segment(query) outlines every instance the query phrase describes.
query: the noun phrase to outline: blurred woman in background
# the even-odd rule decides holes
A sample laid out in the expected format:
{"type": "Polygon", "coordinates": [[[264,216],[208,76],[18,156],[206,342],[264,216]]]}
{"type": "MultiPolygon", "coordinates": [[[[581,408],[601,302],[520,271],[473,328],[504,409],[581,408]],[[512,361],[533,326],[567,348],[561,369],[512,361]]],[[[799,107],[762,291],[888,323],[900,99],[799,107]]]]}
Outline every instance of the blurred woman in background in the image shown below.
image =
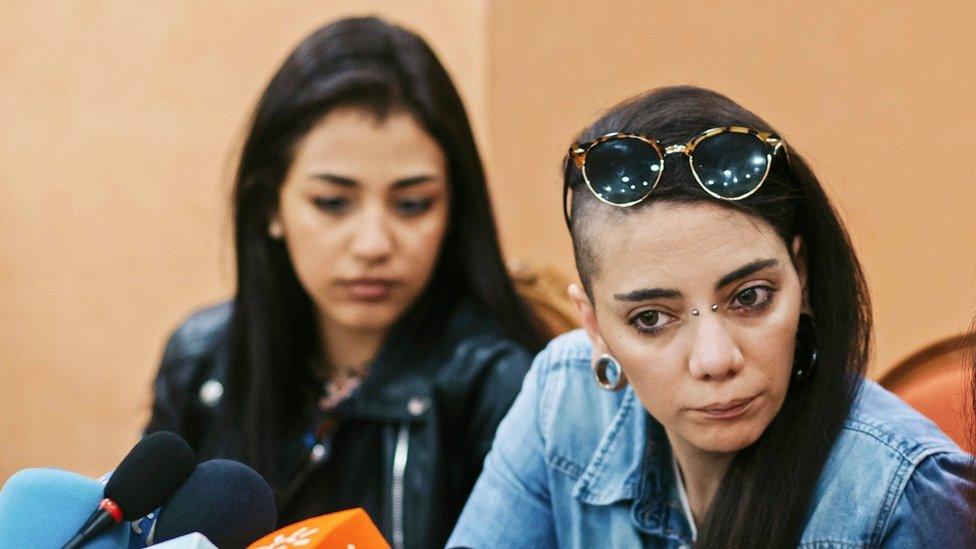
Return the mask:
{"type": "Polygon", "coordinates": [[[364,507],[395,547],[434,547],[444,543],[479,472],[497,424],[512,403],[533,353],[545,342],[537,321],[517,296],[502,261],[482,166],[462,102],[446,71],[427,44],[415,34],[374,18],[340,20],[314,32],[291,53],[260,98],[242,151],[233,198],[237,275],[236,293],[231,301],[193,314],[169,339],[155,385],[155,401],[147,431],[172,430],[189,440],[200,459],[229,456],[259,470],[276,491],[280,524],[352,507],[364,507]]]}

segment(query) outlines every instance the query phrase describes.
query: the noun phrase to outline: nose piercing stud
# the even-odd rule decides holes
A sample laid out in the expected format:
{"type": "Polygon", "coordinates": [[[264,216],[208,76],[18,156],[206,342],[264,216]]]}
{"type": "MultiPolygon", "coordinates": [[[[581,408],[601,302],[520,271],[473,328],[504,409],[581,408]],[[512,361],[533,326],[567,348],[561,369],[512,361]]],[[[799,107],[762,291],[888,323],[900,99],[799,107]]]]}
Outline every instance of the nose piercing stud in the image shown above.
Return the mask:
{"type": "MultiPolygon", "coordinates": [[[[691,315],[695,316],[699,316],[701,312],[697,309],[692,309],[691,311],[691,315]]],[[[719,306],[718,304],[712,304],[710,307],[711,311],[715,312],[718,310],[719,306]]]]}

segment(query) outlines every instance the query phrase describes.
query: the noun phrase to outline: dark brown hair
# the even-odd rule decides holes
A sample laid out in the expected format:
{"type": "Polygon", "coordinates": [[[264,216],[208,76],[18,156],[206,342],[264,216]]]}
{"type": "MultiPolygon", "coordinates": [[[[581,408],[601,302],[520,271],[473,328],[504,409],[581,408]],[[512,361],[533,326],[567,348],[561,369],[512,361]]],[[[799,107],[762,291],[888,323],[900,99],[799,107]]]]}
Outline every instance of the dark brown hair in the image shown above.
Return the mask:
{"type": "MultiPolygon", "coordinates": [[[[790,251],[793,237],[800,234],[805,246],[808,276],[808,298],[815,321],[816,366],[811,377],[790,387],[782,409],[754,444],[738,452],[730,464],[699,532],[699,547],[795,547],[799,542],[817,482],[854,399],[868,360],[871,324],[870,304],[864,277],[842,223],[818,181],[800,154],[788,147],[788,155],[778,155],[761,190],[738,202],[717,201],[702,190],[694,180],[687,162],[670,162],[649,199],[629,208],[617,208],[600,203],[585,186],[580,172],[568,157],[565,161],[565,182],[572,192],[570,228],[580,277],[585,285],[600,268],[613,268],[609,262],[600,262],[594,219],[631,214],[656,201],[687,203],[707,201],[742,212],[773,227],[790,251]]],[[[774,131],[766,122],[723,95],[696,87],[670,87],[654,90],[616,106],[582,132],[576,142],[586,142],[615,131],[652,136],[664,144],[683,143],[707,129],[724,126],[747,126],[759,130],[774,131]]]]}
{"type": "Polygon", "coordinates": [[[417,34],[375,18],[343,19],[316,30],[295,48],[274,76],[257,104],[241,155],[234,192],[234,219],[237,274],[237,286],[228,341],[230,358],[226,399],[225,428],[237,436],[238,457],[272,480],[278,478],[279,453],[302,419],[303,390],[315,384],[306,364],[316,342],[314,304],[298,280],[283,243],[268,236],[267,228],[297,143],[326,113],[341,107],[362,108],[381,120],[392,111],[408,111],[438,143],[447,158],[451,209],[441,253],[427,289],[393,327],[382,351],[385,358],[407,367],[426,357],[458,302],[467,301],[498,326],[503,334],[535,352],[545,342],[534,316],[517,296],[502,260],[483,169],[464,107],[451,79],[430,47],[417,34]]]}

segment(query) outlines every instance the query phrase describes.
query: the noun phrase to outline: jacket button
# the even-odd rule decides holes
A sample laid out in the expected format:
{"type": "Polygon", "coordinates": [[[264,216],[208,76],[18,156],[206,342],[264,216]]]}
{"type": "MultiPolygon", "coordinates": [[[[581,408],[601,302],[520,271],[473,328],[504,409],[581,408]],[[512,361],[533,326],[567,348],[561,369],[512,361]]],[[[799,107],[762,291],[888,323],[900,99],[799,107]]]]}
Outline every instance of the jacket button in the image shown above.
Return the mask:
{"type": "Polygon", "coordinates": [[[217,405],[221,400],[224,390],[223,386],[219,381],[212,379],[205,382],[201,387],[199,393],[199,401],[206,406],[211,408],[217,405]]]}
{"type": "Polygon", "coordinates": [[[316,444],[312,449],[309,457],[311,462],[316,463],[320,462],[327,457],[327,448],[322,444],[316,444]]]}
{"type": "Polygon", "coordinates": [[[429,408],[430,404],[429,399],[414,397],[407,402],[407,410],[412,416],[416,417],[421,415],[429,408]]]}

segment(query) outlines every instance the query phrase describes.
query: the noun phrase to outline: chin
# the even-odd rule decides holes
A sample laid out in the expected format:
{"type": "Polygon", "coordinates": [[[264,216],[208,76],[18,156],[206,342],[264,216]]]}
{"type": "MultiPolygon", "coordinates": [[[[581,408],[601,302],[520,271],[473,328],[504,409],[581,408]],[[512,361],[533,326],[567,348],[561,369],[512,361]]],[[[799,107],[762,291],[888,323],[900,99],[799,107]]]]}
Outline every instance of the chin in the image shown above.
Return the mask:
{"type": "Polygon", "coordinates": [[[725,454],[737,452],[751,445],[758,440],[764,431],[765,426],[756,425],[751,422],[744,422],[740,425],[719,424],[705,429],[693,427],[692,434],[688,438],[695,446],[706,452],[725,454]]]}
{"type": "Polygon", "coordinates": [[[402,308],[396,307],[391,304],[351,304],[343,306],[329,315],[341,326],[345,329],[372,331],[383,331],[391,327],[402,312],[402,308]]]}

